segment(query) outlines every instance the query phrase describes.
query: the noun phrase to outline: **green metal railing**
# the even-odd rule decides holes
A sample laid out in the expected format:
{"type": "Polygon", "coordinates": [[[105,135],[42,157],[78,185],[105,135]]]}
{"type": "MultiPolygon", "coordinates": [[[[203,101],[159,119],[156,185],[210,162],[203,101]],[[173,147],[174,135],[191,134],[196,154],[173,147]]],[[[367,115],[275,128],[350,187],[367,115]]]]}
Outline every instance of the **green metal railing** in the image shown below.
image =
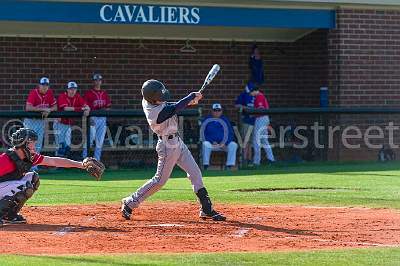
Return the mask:
{"type": "Polygon", "coordinates": [[[305,114],[400,114],[400,108],[393,108],[371,107],[344,107],[346,108],[340,107],[330,107],[328,108],[275,108],[267,109],[245,108],[240,110],[239,113],[250,114],[300,114],[298,113],[305,114]]]}

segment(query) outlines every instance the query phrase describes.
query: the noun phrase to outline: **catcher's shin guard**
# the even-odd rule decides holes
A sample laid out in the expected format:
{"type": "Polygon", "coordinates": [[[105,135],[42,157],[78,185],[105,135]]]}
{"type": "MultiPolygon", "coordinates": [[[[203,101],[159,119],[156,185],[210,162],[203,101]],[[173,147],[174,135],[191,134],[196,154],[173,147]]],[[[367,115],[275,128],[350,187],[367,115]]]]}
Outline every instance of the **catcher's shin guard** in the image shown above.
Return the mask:
{"type": "Polygon", "coordinates": [[[34,173],[32,177],[32,181],[18,187],[21,190],[14,195],[7,198],[11,203],[8,208],[3,217],[3,221],[6,223],[14,223],[12,224],[21,223],[26,223],[26,219],[21,215],[19,213],[29,198],[31,198],[36,190],[39,188],[40,182],[38,174],[34,173]]]}
{"type": "Polygon", "coordinates": [[[207,191],[206,188],[200,188],[196,194],[198,198],[201,205],[200,215],[200,218],[205,219],[211,219],[215,221],[225,221],[226,219],[227,218],[213,209],[211,200],[210,199],[207,191]]]}
{"type": "Polygon", "coordinates": [[[4,197],[5,198],[0,199],[0,221],[5,217],[10,209],[11,208],[14,206],[14,201],[13,203],[12,197],[8,196],[4,197]]]}

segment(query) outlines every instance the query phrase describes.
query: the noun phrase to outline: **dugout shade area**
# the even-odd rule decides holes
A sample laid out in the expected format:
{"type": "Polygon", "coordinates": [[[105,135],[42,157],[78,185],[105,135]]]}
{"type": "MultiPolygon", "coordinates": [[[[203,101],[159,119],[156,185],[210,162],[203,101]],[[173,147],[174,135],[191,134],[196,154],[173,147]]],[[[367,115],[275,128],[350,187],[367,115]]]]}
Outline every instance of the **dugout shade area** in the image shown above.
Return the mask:
{"type": "MultiPolygon", "coordinates": [[[[114,109],[140,109],[140,86],[146,79],[155,78],[166,82],[175,98],[181,97],[200,86],[211,65],[217,63],[221,65],[221,73],[205,93],[205,98],[200,105],[203,114],[207,113],[212,103],[218,101],[223,105],[225,113],[239,126],[238,113],[234,106],[235,99],[243,90],[249,75],[248,62],[251,46],[256,43],[262,54],[265,70],[265,82],[263,88],[272,108],[315,108],[320,106],[320,87],[329,87],[329,107],[397,107],[400,103],[400,99],[397,95],[400,33],[398,29],[400,4],[395,1],[360,0],[356,1],[293,1],[226,1],[222,0],[206,1],[139,1],[120,0],[52,1],[7,1],[0,2],[0,102],[0,108],[5,111],[22,110],[29,90],[33,88],[41,76],[49,76],[52,87],[57,95],[64,91],[67,81],[76,80],[82,93],[90,88],[93,72],[100,72],[104,78],[104,87],[110,94],[114,109]]],[[[325,152],[323,157],[318,150],[313,159],[375,159],[378,151],[366,149],[366,153],[339,148],[339,143],[334,150],[325,152]]],[[[321,118],[303,115],[279,115],[271,116],[273,126],[305,124],[309,125],[321,118]]],[[[103,159],[107,162],[135,161],[131,151],[118,151],[106,148],[103,159]]],[[[110,131],[114,138],[120,126],[130,119],[110,118],[110,131]]],[[[376,114],[367,122],[361,117],[357,121],[365,125],[383,122],[380,115],[376,114]]],[[[197,121],[190,119],[184,126],[196,132],[197,121]]],[[[282,159],[287,159],[287,148],[282,148],[282,159]]],[[[328,121],[343,121],[341,116],[328,121]]],[[[145,123],[134,122],[138,125],[146,127],[145,123]]],[[[190,141],[197,143],[195,135],[190,141]]]]}

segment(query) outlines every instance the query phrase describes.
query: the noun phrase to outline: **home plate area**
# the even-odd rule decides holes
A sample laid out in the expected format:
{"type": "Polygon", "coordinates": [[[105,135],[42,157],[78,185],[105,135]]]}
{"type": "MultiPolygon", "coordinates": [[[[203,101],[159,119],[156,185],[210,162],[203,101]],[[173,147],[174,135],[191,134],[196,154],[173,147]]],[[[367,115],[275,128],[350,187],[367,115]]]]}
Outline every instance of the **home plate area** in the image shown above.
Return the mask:
{"type": "Polygon", "coordinates": [[[400,247],[400,211],[386,209],[288,206],[264,206],[221,204],[217,205],[216,209],[226,215],[228,219],[225,223],[198,219],[198,203],[146,203],[134,212],[133,219],[129,221],[124,220],[119,213],[120,206],[115,204],[100,204],[90,205],[27,207],[23,209],[23,214],[29,220],[27,225],[7,225],[0,227],[0,237],[2,241],[0,253],[29,254],[60,254],[158,252],[221,252],[322,249],[378,246],[385,247],[400,247]]]}

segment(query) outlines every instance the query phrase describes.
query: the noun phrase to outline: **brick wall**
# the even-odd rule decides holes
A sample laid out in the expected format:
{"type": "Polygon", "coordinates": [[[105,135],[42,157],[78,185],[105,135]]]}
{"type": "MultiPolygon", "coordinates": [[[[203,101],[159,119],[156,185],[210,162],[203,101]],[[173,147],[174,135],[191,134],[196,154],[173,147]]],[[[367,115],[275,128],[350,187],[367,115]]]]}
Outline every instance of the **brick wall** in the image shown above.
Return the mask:
{"type": "MultiPolygon", "coordinates": [[[[400,70],[399,66],[400,52],[400,29],[399,25],[400,17],[400,11],[343,9],[337,11],[337,29],[328,32],[328,49],[329,65],[328,69],[331,104],[339,106],[369,106],[398,107],[400,103],[400,70]]],[[[378,150],[364,148],[355,150],[351,150],[340,147],[331,153],[331,159],[350,160],[376,160],[378,150]]],[[[369,125],[381,125],[384,130],[385,124],[379,122],[367,124],[367,120],[358,120],[354,125],[362,124],[369,125]]],[[[381,115],[369,115],[368,120],[383,120],[381,115]]],[[[385,122],[393,121],[397,124],[398,119],[393,116],[385,122]]],[[[388,143],[387,132],[385,132],[385,139],[379,143],[388,143]]],[[[395,140],[399,139],[399,134],[395,132],[395,140]]]]}
{"type": "MultiPolygon", "coordinates": [[[[0,110],[22,110],[29,90],[33,88],[41,76],[48,76],[57,95],[63,91],[69,80],[77,80],[81,94],[91,87],[91,77],[94,72],[101,72],[104,78],[104,87],[110,94],[115,109],[141,109],[141,83],[150,78],[156,78],[166,83],[175,98],[181,97],[193,90],[198,89],[209,69],[215,62],[221,65],[221,72],[211,86],[205,90],[204,100],[200,106],[207,108],[215,101],[221,102],[226,109],[226,114],[236,121],[237,114],[234,105],[234,100],[242,91],[248,77],[248,58],[252,43],[238,42],[233,43],[217,41],[192,41],[191,44],[197,49],[196,53],[181,53],[180,48],[184,45],[185,41],[143,40],[146,49],[139,49],[139,40],[85,39],[71,39],[72,44],[79,49],[75,52],[65,52],[62,48],[68,40],[60,38],[30,38],[0,37],[0,110]]],[[[294,43],[258,43],[264,59],[266,83],[263,89],[273,107],[319,106],[319,87],[326,85],[327,75],[327,31],[320,30],[308,35],[294,43]]],[[[105,159],[113,157],[108,154],[104,154],[105,159]]]]}
{"type": "MultiPolygon", "coordinates": [[[[207,106],[214,101],[220,101],[232,114],[234,98],[242,91],[248,75],[247,62],[251,43],[234,43],[233,48],[229,42],[202,41],[192,41],[192,45],[197,49],[197,53],[181,53],[180,49],[185,42],[179,41],[143,40],[147,49],[138,49],[138,40],[84,39],[73,39],[72,43],[79,49],[75,52],[65,52],[61,49],[66,43],[66,39],[46,38],[20,38],[0,37],[0,108],[4,110],[22,109],[28,92],[44,74],[49,77],[57,94],[61,92],[68,80],[76,80],[80,86],[80,91],[86,91],[91,85],[91,74],[96,71],[102,72],[105,79],[105,88],[110,92],[115,108],[122,109],[127,108],[131,109],[140,108],[140,86],[148,78],[156,78],[165,82],[170,87],[174,97],[180,97],[199,87],[212,64],[220,63],[222,71],[211,87],[205,93],[205,99],[203,103],[207,106]]],[[[326,32],[316,32],[292,44],[276,43],[261,43],[259,46],[265,60],[266,90],[272,106],[293,106],[316,105],[318,101],[318,87],[325,83],[326,75],[322,72],[326,71],[326,32]]]]}
{"type": "Polygon", "coordinates": [[[337,11],[337,18],[338,25],[337,30],[332,30],[328,35],[329,61],[329,79],[333,94],[332,103],[342,106],[400,106],[400,69],[398,66],[400,59],[400,29],[399,25],[400,17],[400,11],[367,10],[347,9],[337,11]]]}

